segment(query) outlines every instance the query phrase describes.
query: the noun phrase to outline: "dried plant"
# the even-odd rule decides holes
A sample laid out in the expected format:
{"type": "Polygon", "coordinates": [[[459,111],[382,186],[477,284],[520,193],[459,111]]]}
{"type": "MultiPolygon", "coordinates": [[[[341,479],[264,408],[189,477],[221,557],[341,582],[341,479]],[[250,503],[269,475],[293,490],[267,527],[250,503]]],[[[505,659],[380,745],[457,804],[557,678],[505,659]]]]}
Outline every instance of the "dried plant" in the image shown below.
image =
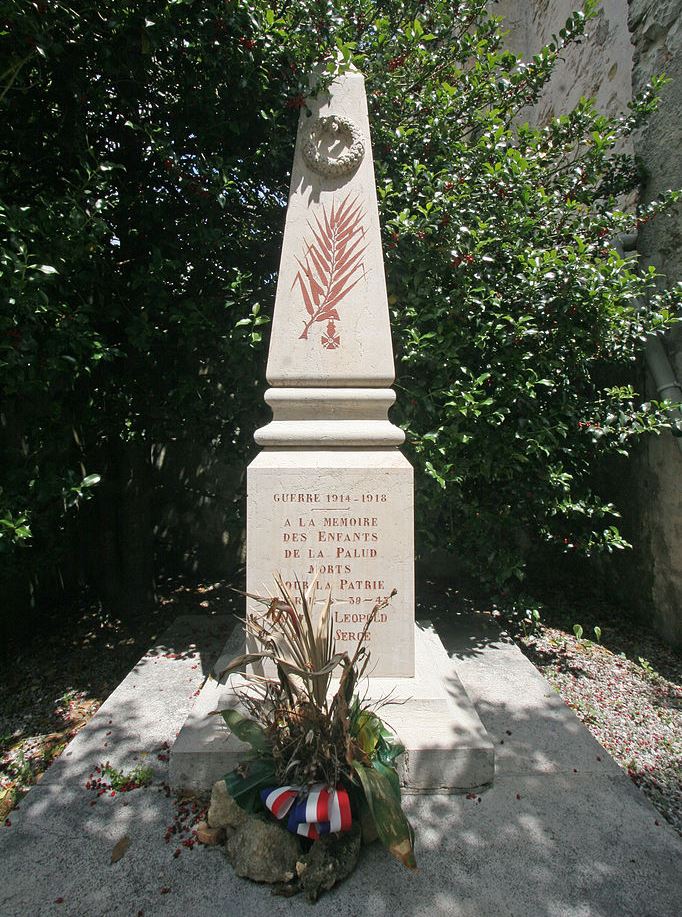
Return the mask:
{"type": "Polygon", "coordinates": [[[323,205],[321,222],[315,215],[316,228],[308,223],[313,235],[313,242],[307,242],[303,259],[296,258],[300,269],[295,276],[292,287],[299,285],[309,317],[299,339],[307,339],[310,328],[316,322],[333,322],[339,320],[337,305],[360,280],[359,271],[364,272],[362,256],[367,246],[362,244],[365,236],[365,230],[363,224],[364,212],[356,197],[351,202],[349,193],[338,206],[333,202],[329,214],[323,205]]]}
{"type": "Polygon", "coordinates": [[[245,714],[234,709],[218,711],[238,738],[251,744],[253,756],[225,778],[234,799],[247,809],[258,808],[259,790],[269,785],[309,787],[318,783],[346,787],[357,808],[374,821],[379,836],[393,854],[409,867],[414,867],[413,834],[400,805],[400,788],[394,761],[404,750],[371,706],[357,695],[358,682],[366,672],[370,657],[364,641],[377,614],[396,592],[376,603],[366,621],[353,656],[335,650],[331,613],[332,597],[329,593],[314,624],[317,587],[315,578],[306,591],[297,580],[297,600],[278,575],[275,579],[279,595],[271,597],[249,596],[266,607],[264,614],[246,616],[247,631],[259,649],[236,657],[218,678],[252,665],[265,664],[265,674],[245,673],[245,686],[235,689],[245,714]],[[341,671],[337,687],[329,692],[334,671],[341,671]]]}

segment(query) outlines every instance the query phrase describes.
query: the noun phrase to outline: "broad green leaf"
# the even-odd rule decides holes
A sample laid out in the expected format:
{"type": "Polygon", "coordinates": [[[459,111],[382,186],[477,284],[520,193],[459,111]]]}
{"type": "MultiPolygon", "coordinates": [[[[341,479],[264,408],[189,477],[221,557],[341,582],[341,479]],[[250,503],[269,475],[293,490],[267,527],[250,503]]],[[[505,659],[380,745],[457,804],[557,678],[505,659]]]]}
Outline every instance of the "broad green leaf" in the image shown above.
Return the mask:
{"type": "Polygon", "coordinates": [[[400,802],[396,798],[391,781],[382,773],[374,768],[369,768],[355,761],[352,766],[360,779],[367,803],[376,827],[379,838],[389,851],[393,855],[408,868],[412,869],[416,868],[413,845],[414,833],[402,809],[400,802]]]}
{"type": "Polygon", "coordinates": [[[371,711],[363,710],[358,715],[356,722],[356,733],[355,737],[361,749],[366,754],[371,757],[374,753],[381,737],[381,721],[371,711]]]}
{"type": "Polygon", "coordinates": [[[269,749],[269,744],[264,729],[260,724],[253,720],[244,716],[236,710],[232,709],[226,709],[221,711],[217,711],[223,718],[226,724],[241,741],[249,743],[254,750],[263,751],[269,749]]]}
{"type": "Polygon", "coordinates": [[[394,767],[388,766],[379,760],[375,759],[372,763],[372,767],[382,776],[390,787],[393,794],[397,802],[401,803],[401,794],[400,783],[397,771],[394,767]]]}
{"type": "Polygon", "coordinates": [[[385,765],[394,769],[396,759],[406,750],[393,733],[381,722],[381,739],[377,747],[377,758],[385,765]]]}
{"type": "Polygon", "coordinates": [[[260,802],[259,791],[276,783],[276,776],[272,758],[251,758],[244,762],[239,769],[226,774],[224,779],[231,796],[244,810],[252,812],[260,809],[260,802]]]}

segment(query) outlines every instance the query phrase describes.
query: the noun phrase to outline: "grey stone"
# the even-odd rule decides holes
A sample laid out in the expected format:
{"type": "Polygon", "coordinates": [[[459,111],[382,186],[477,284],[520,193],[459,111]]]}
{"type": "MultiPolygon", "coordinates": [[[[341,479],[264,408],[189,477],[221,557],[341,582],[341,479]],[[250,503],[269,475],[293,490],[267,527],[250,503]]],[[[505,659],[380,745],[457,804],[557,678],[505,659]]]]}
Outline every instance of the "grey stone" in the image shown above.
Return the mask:
{"type": "Polygon", "coordinates": [[[456,668],[430,622],[419,622],[415,627],[415,678],[371,678],[365,693],[367,700],[376,704],[382,718],[397,736],[405,748],[405,753],[397,760],[397,769],[404,794],[465,792],[491,784],[494,776],[495,751],[487,732],[458,675],[456,668]]]}
{"type": "Polygon", "coordinates": [[[247,816],[246,820],[227,840],[225,849],[227,857],[238,876],[258,882],[275,884],[289,882],[296,874],[296,865],[300,852],[300,845],[297,837],[275,822],[268,821],[258,816],[247,816]]]}
{"type": "Polygon", "coordinates": [[[295,866],[301,887],[310,901],[316,901],[321,892],[330,890],[334,885],[348,877],[356,867],[361,847],[361,831],[359,825],[353,825],[352,829],[339,835],[329,835],[314,842],[309,852],[301,857],[295,866]]]}
{"type": "Polygon", "coordinates": [[[221,779],[215,782],[213,786],[207,820],[211,828],[239,828],[248,820],[249,816],[234,800],[228,791],[225,781],[221,779]]]}
{"type": "MultiPolygon", "coordinates": [[[[232,695],[226,696],[227,688],[211,677],[203,684],[194,704],[186,713],[184,724],[177,735],[170,752],[169,781],[174,792],[195,792],[204,790],[239,764],[250,750],[250,746],[240,741],[226,726],[221,717],[208,715],[213,711],[237,704],[237,699],[232,695]]],[[[212,676],[217,676],[233,658],[243,651],[244,639],[243,630],[237,626],[226,642],[218,659],[211,671],[212,676]]]]}
{"type": "MultiPolygon", "coordinates": [[[[45,773],[41,783],[45,785],[60,785],[66,782],[84,783],[95,766],[109,761],[113,767],[127,772],[140,764],[153,767],[155,778],[166,777],[168,750],[185,720],[196,694],[208,674],[233,625],[228,616],[188,616],[177,617],[172,625],[146,653],[102,705],[85,729],[81,730],[45,773]]],[[[204,791],[212,784],[206,782],[204,791]]]]}
{"type": "MultiPolygon", "coordinates": [[[[659,436],[648,436],[637,456],[636,473],[632,487],[636,512],[624,513],[624,533],[637,547],[635,572],[625,584],[639,600],[640,613],[667,641],[682,647],[682,491],[679,485],[682,468],[682,441],[666,432],[659,436]]],[[[647,205],[669,189],[682,187],[682,157],[678,154],[682,136],[682,3],[678,0],[629,0],[631,38],[635,51],[632,75],[633,88],[639,92],[655,75],[663,73],[670,81],[662,91],[660,108],[648,118],[645,127],[634,135],[635,151],[648,175],[641,191],[642,202],[647,205]]],[[[645,266],[653,265],[660,276],[660,285],[671,288],[682,280],[682,208],[677,204],[668,214],[649,221],[640,229],[637,247],[645,266]]],[[[682,329],[675,325],[662,339],[672,370],[679,384],[682,380],[682,329]]],[[[648,373],[645,397],[655,399],[661,396],[652,377],[648,373]]]]}

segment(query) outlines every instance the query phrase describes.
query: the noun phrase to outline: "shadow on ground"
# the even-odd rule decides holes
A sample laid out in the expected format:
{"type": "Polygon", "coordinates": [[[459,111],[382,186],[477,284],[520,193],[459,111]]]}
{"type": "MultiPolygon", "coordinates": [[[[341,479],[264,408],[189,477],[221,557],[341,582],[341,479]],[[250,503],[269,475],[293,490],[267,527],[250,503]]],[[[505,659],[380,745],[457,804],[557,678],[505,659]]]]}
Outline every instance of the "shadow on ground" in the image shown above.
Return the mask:
{"type": "MultiPolygon", "coordinates": [[[[494,785],[483,792],[454,796],[412,796],[405,802],[417,832],[418,873],[409,874],[380,847],[369,847],[356,873],[316,905],[316,915],[450,915],[535,917],[623,917],[672,917],[679,913],[678,869],[682,845],[671,829],[657,823],[656,813],[514,645],[494,632],[494,623],[461,614],[440,632],[496,748],[497,771],[494,785]]],[[[187,641],[207,646],[212,638],[204,618],[184,618],[175,623],[187,637],[172,640],[173,658],[148,653],[41,783],[25,799],[11,829],[0,832],[0,882],[4,894],[3,915],[51,914],[56,896],[63,898],[59,913],[92,917],[137,914],[213,915],[221,901],[231,914],[297,914],[301,901],[272,898],[268,889],[236,878],[218,850],[199,849],[177,856],[163,836],[173,817],[173,802],[164,792],[167,770],[163,746],[182,724],[203,671],[187,641]],[[120,753],[154,760],[157,786],[114,797],[95,798],[85,787],[89,764],[104,753],[103,742],[120,753]],[[110,864],[112,846],[125,833],[132,844],[120,863],[110,864]]]]}
{"type": "MultiPolygon", "coordinates": [[[[0,681],[0,820],[5,818],[22,795],[60,755],[66,745],[90,720],[99,707],[137,664],[144,653],[155,664],[192,657],[192,673],[207,677],[222,645],[236,623],[242,600],[229,582],[191,585],[170,581],[161,584],[158,602],[144,614],[125,617],[105,612],[97,602],[86,604],[78,612],[53,621],[50,632],[36,634],[33,640],[3,647],[0,665],[3,675],[0,681]],[[173,629],[174,641],[169,643],[163,639],[173,621],[182,614],[198,618],[204,623],[200,629],[173,629]]],[[[113,747],[117,737],[112,733],[111,741],[102,744],[103,748],[113,747]]]]}
{"type": "MultiPolygon", "coordinates": [[[[680,913],[679,867],[682,843],[531,664],[487,615],[472,615],[460,609],[439,620],[438,631],[496,749],[496,778],[492,787],[469,795],[408,797],[405,804],[417,832],[418,873],[409,874],[377,845],[369,848],[354,875],[315,905],[317,915],[451,915],[533,917],[673,917],[680,913]]],[[[2,915],[53,914],[55,897],[63,898],[59,914],[111,917],[139,913],[213,915],[221,902],[233,914],[297,914],[302,902],[271,898],[268,889],[236,878],[218,850],[199,849],[174,857],[173,846],[164,842],[164,832],[173,818],[173,800],[166,797],[167,745],[184,721],[198,686],[224,642],[224,618],[182,617],[173,626],[172,637],[149,652],[14,814],[12,829],[0,830],[0,885],[3,889],[2,915]],[[121,796],[96,798],[85,788],[91,765],[108,753],[127,767],[134,760],[153,761],[156,785],[121,796]],[[110,865],[111,849],[124,833],[131,837],[131,847],[119,863],[110,865]]],[[[452,678],[453,697],[460,689],[452,678]]]]}

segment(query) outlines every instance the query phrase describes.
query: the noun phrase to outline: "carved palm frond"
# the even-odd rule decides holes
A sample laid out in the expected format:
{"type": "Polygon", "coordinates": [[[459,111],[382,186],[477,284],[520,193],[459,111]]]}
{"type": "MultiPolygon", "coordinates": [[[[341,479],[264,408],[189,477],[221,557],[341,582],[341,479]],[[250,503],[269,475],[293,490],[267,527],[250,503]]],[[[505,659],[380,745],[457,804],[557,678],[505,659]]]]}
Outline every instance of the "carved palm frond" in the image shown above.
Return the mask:
{"type": "Polygon", "coordinates": [[[298,283],[309,318],[299,338],[307,340],[310,327],[317,322],[339,320],[337,305],[361,279],[364,274],[363,254],[367,246],[364,242],[365,232],[363,224],[364,212],[356,197],[351,202],[349,193],[338,207],[334,202],[329,213],[323,205],[321,220],[314,216],[316,226],[308,223],[314,240],[306,243],[303,258],[296,258],[299,268],[292,285],[292,290],[298,283]]]}

